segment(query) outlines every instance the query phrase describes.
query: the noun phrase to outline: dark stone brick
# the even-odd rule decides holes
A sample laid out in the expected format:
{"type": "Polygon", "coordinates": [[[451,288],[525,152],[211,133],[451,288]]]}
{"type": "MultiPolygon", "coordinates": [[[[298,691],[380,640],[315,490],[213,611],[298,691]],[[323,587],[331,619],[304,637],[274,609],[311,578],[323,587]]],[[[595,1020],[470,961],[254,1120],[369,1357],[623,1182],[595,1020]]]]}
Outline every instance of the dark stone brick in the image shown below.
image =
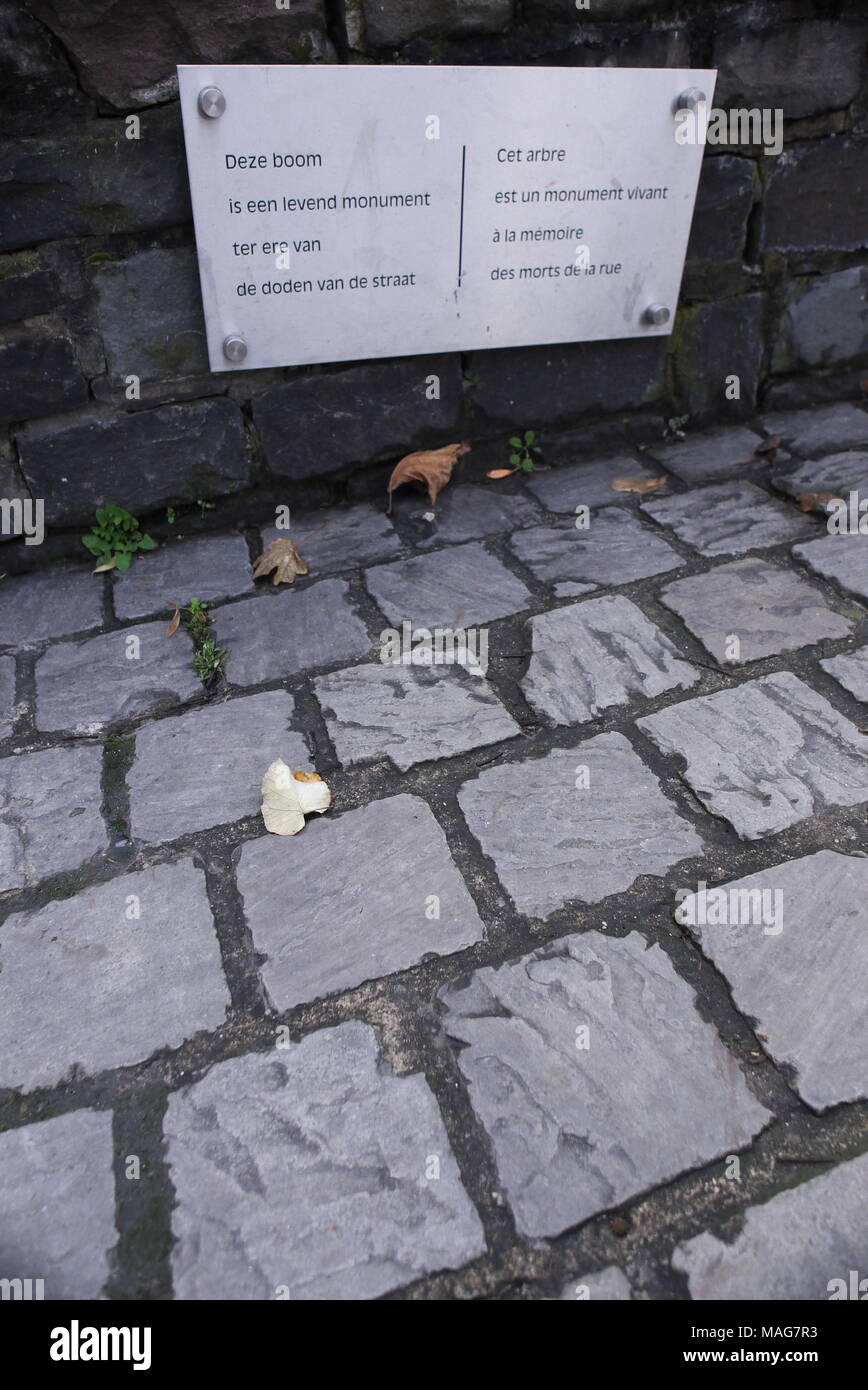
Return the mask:
{"type": "Polygon", "coordinates": [[[719,108],[781,108],[787,118],[798,118],[847,107],[859,92],[867,27],[838,20],[790,23],[763,32],[747,31],[737,24],[726,26],[715,42],[713,65],[719,69],[713,104],[719,108]]]}
{"type": "Polygon", "coordinates": [[[497,32],[510,24],[513,11],[513,0],[361,0],[367,44],[371,46],[396,47],[421,36],[436,34],[475,34],[497,32]]]}
{"type": "Polygon", "coordinates": [[[111,500],[138,515],[198,497],[220,496],[237,491],[251,482],[251,461],[240,409],[224,399],[210,399],[117,417],[91,411],[87,419],[73,423],[60,419],[22,428],[17,437],[22,471],[34,496],[45,499],[48,525],[88,522],[97,507],[111,500]]]}
{"type": "Polygon", "coordinates": [[[868,354],[868,267],[855,267],[828,275],[814,277],[792,285],[788,291],[786,308],[775,341],[772,368],[777,373],[809,367],[822,367],[868,354]]]}
{"type": "Polygon", "coordinates": [[[0,149],[0,250],[13,250],[60,238],[125,231],[149,231],[190,221],[191,211],[178,104],[142,114],[140,140],[127,140],[124,121],[95,121],[75,133],[6,142],[0,149]]]}
{"type": "Polygon", "coordinates": [[[744,254],[748,220],[753,204],[758,183],[754,164],[750,160],[730,155],[717,155],[703,161],[687,253],[687,263],[712,262],[741,262],[744,254]]]}
{"type": "Polygon", "coordinates": [[[753,294],[706,305],[686,311],[684,324],[677,336],[675,360],[676,406],[678,412],[688,414],[692,422],[716,419],[736,420],[746,417],[755,409],[762,362],[763,344],[761,331],[764,295],[753,294]],[[727,376],[738,375],[740,399],[728,399],[725,393],[727,376]]]}
{"type": "Polygon", "coordinates": [[[49,270],[35,270],[18,273],[10,272],[0,279],[0,324],[10,323],[47,313],[56,306],[59,298],[59,290],[55,276],[49,270]]]}
{"type": "Polygon", "coordinates": [[[182,377],[209,371],[196,253],[191,247],[169,249],[154,248],[139,253],[120,263],[102,265],[92,275],[98,299],[97,318],[102,337],[110,377],[117,386],[130,372],[145,381],[182,377]]]}
{"type": "Polygon", "coordinates": [[[80,117],[87,104],[73,73],[59,46],[47,31],[19,4],[0,0],[0,126],[5,136],[31,134],[38,130],[56,130],[58,125],[80,117]]]}
{"type": "Polygon", "coordinates": [[[8,330],[0,341],[0,419],[24,420],[35,416],[46,415],[80,406],[88,400],[88,387],[76,364],[71,343],[67,338],[41,331],[32,333],[25,329],[8,330]]]}
{"type": "Polygon", "coordinates": [[[868,141],[833,138],[796,146],[771,164],[762,215],[761,249],[765,251],[852,250],[868,245],[868,141]]]}
{"type": "Polygon", "coordinates": [[[334,57],[327,37],[324,0],[293,0],[289,9],[280,9],[270,0],[210,0],[206,6],[199,0],[149,0],[146,5],[117,4],[115,0],[29,0],[31,9],[61,41],[72,56],[85,89],[120,109],[146,105],[176,93],[176,64],[203,62],[238,63],[313,62],[334,57]]]}
{"type": "Polygon", "coordinates": [[[253,400],[253,417],[262,439],[269,468],[281,476],[299,479],[332,472],[353,465],[457,441],[462,437],[462,390],[458,356],[438,356],[366,365],[339,372],[303,374],[253,400]],[[426,399],[426,380],[431,374],[440,377],[440,400],[426,399]]]}
{"type": "Polygon", "coordinates": [[[648,404],[661,398],[665,390],[664,369],[668,338],[659,337],[523,348],[471,354],[470,370],[480,378],[472,393],[477,422],[482,429],[497,426],[542,428],[566,424],[590,411],[615,411],[648,404]]]}

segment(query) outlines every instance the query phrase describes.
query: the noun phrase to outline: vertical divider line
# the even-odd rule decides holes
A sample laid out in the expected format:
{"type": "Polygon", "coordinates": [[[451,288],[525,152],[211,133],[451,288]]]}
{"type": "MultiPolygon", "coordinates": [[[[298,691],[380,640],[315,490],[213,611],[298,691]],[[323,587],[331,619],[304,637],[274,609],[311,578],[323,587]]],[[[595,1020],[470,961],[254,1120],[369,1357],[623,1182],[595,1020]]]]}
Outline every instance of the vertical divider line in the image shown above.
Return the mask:
{"type": "Polygon", "coordinates": [[[462,152],[460,207],[459,245],[458,278],[458,285],[460,289],[463,273],[463,237],[464,215],[465,191],[466,149],[466,145],[462,145],[462,152]]]}

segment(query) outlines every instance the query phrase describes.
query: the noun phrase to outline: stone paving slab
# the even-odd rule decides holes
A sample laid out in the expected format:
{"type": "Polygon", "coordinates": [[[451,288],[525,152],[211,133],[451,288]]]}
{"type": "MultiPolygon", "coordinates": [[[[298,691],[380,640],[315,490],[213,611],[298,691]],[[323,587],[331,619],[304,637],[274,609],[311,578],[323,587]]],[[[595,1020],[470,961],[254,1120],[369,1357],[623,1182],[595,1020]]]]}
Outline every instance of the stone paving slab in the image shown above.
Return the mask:
{"type": "Polygon", "coordinates": [[[267,957],[261,972],[269,995],[278,1011],[411,967],[428,954],[446,955],[482,940],[483,923],[452,859],[443,832],[424,800],[400,794],[327,819],[312,818],[302,835],[290,843],[276,835],[249,842],[242,848],[237,881],[257,951],[267,957]],[[389,867],[372,849],[383,846],[389,867]]]}
{"type": "Polygon", "coordinates": [[[128,775],[131,812],[131,831],[134,839],[158,843],[259,812],[261,801],[261,779],[269,763],[281,756],[293,769],[310,770],[310,757],[301,734],[286,731],[294,712],[294,701],[285,691],[272,691],[202,708],[146,725],[136,735],[135,761],[128,775]]]}
{"type": "Polygon", "coordinates": [[[56,566],[48,570],[0,580],[0,646],[29,648],[56,637],[64,636],[99,626],[102,621],[102,579],[81,568],[68,566],[56,566]]]}
{"type": "Polygon", "coordinates": [[[365,573],[367,588],[391,623],[399,627],[406,619],[415,627],[467,628],[508,616],[525,608],[530,596],[525,586],[497,559],[487,553],[479,543],[471,542],[433,554],[422,555],[369,569],[365,573]]]}
{"type": "Polygon", "coordinates": [[[700,1018],[692,992],[657,944],[650,947],[636,931],[621,939],[609,939],[596,931],[562,939],[515,962],[474,972],[469,981],[443,988],[446,1034],[464,1045],[456,1054],[475,1109],[492,1141],[499,1175],[520,1231],[528,1237],[553,1236],[673,1176],[748,1144],[772,1116],[749,1092],[739,1068],[711,1025],[700,1018]]]}
{"type": "Polygon", "coordinates": [[[0,892],[31,885],[52,875],[76,869],[107,847],[107,835],[101,816],[101,749],[93,746],[53,749],[0,759],[0,892]]]}
{"type": "Polygon", "coordinates": [[[343,580],[325,579],[304,589],[288,589],[214,610],[214,629],[218,644],[225,645],[227,652],[225,668],[228,679],[238,686],[251,686],[271,680],[292,677],[306,670],[335,662],[348,661],[370,653],[371,643],[364,625],[350,605],[347,586],[343,580]]]}
{"type": "Polygon", "coordinates": [[[291,513],[291,530],[267,527],[262,531],[263,549],[274,539],[290,539],[294,542],[314,577],[388,560],[401,552],[400,540],[389,517],[379,508],[369,504],[358,504],[351,509],[343,510],[332,508],[319,512],[291,513]]]}
{"type": "Polygon", "coordinates": [[[117,616],[122,619],[133,619],[164,612],[167,623],[172,614],[166,600],[185,606],[193,596],[208,603],[242,594],[253,589],[248,549],[244,537],[235,535],[187,539],[136,557],[126,574],[113,574],[113,600],[117,616]]]}
{"type": "Polygon", "coordinates": [[[15,716],[15,661],[13,657],[0,657],[0,739],[7,737],[10,733],[15,716]]]}
{"type": "Polygon", "coordinates": [[[0,937],[0,1086],[31,1088],[56,1085],[75,1067],[89,1074],[142,1061],[158,1049],[176,1047],[197,1032],[221,1027],[229,1000],[203,876],[188,860],[132,873],[35,910],[9,916],[0,937]]]}
{"type": "Polygon", "coordinates": [[[445,543],[460,543],[514,530],[539,520],[542,514],[538,506],[526,495],[502,492],[495,481],[487,486],[458,485],[446,488],[438,498],[434,508],[425,499],[405,493],[396,495],[395,513],[411,528],[415,542],[422,550],[445,543]]]}
{"type": "Polygon", "coordinates": [[[673,1253],[672,1266],[686,1275],[693,1300],[748,1301],[808,1300],[824,1302],[833,1298],[864,1298],[863,1290],[852,1293],[850,1271],[857,1270],[857,1281],[865,1276],[865,1252],[868,1245],[865,1193],[868,1182],[868,1154],[864,1154],[748,1210],[740,1233],[733,1243],[726,1243],[708,1231],[680,1245],[673,1253]]]}
{"type": "Polygon", "coordinates": [[[568,1281],[561,1292],[559,1301],[629,1301],[631,1297],[631,1287],[624,1273],[617,1266],[611,1265],[600,1271],[583,1275],[576,1279],[568,1281]]]}
{"type": "Polygon", "coordinates": [[[761,418],[758,423],[771,436],[781,436],[785,444],[806,456],[868,445],[868,413],[851,403],[839,403],[826,407],[817,407],[796,411],[772,413],[761,418]]]}
{"type": "Polygon", "coordinates": [[[647,451],[663,468],[689,483],[714,482],[732,476],[742,477],[750,468],[757,466],[762,460],[756,456],[756,449],[762,442],[762,436],[742,425],[714,430],[671,444],[652,444],[647,451]]]}
{"type": "Polygon", "coordinates": [[[274,1299],[277,1290],[292,1300],[369,1300],[429,1272],[461,1266],[485,1249],[479,1219],[464,1191],[436,1103],[421,1075],[395,1077],[378,1059],[375,1033],[365,1024],[352,1022],[317,1032],[285,1050],[245,1056],[214,1066],[200,1082],[170,1096],[165,1124],[169,1170],[178,1200],[171,1216],[175,1241],[172,1256],[175,1296],[182,1299],[274,1299]]]}
{"type": "Polygon", "coordinates": [[[857,534],[847,535],[833,535],[827,534],[814,541],[794,547],[793,554],[817,574],[836,583],[841,589],[868,602],[868,535],[857,534]]]}
{"type": "Polygon", "coordinates": [[[821,667],[831,675],[845,689],[859,700],[868,702],[868,644],[855,652],[842,654],[836,657],[820,662],[821,667]]]}
{"type": "Polygon", "coordinates": [[[36,725],[46,731],[64,730],[84,734],[95,734],[113,722],[164,711],[202,693],[202,686],[193,666],[194,647],[188,633],[181,631],[166,639],[164,622],[154,622],[118,630],[78,642],[54,643],[36,661],[36,725]]]}
{"type": "Polygon", "coordinates": [[[493,861],[499,878],[521,912],[543,917],[572,900],[593,903],[629,887],[642,874],[663,875],[672,864],[703,851],[700,835],[671,807],[656,779],[621,734],[607,733],[537,759],[489,768],[462,785],[457,798],[471,830],[493,861]]]}
{"type": "Polygon", "coordinates": [[[625,454],[591,462],[572,465],[535,473],[528,478],[527,487],[550,512],[574,514],[578,506],[586,506],[590,509],[607,506],[626,499],[629,494],[616,493],[611,486],[617,476],[646,481],[660,476],[641,464],[631,455],[625,454]]]}
{"type": "Polygon", "coordinates": [[[695,488],[673,497],[641,503],[642,508],[660,524],[670,527],[680,539],[704,555],[735,554],[798,540],[815,533],[816,525],[810,517],[771,497],[751,482],[733,482],[695,488]]]}
{"type": "Polygon", "coordinates": [[[449,756],[516,736],[522,732],[484,680],[453,665],[416,668],[377,664],[335,672],[315,680],[314,689],[340,762],[346,766],[387,756],[402,772],[417,763],[449,756]]]}
{"type": "Polygon", "coordinates": [[[776,1062],[796,1069],[795,1085],[802,1098],[816,1110],[868,1096],[868,1017],[864,1005],[864,981],[868,974],[868,859],[824,850],[722,885],[704,889],[683,899],[675,916],[699,939],[703,950],[728,980],[738,1010],[756,1020],[767,1050],[776,1062]]]}
{"type": "Polygon", "coordinates": [[[683,661],[670,641],[624,596],[609,595],[550,611],[529,620],[534,651],[521,687],[529,704],[558,724],[575,724],[592,719],[604,709],[629,702],[630,698],[649,698],[675,688],[688,688],[699,679],[700,672],[683,661]]]}
{"type": "Polygon", "coordinates": [[[684,778],[710,813],[726,818],[742,839],[758,839],[803,821],[828,805],[852,806],[868,799],[868,762],[865,757],[863,736],[820,695],[791,673],[777,672],[728,690],[682,702],[636,721],[664,753],[680,755],[686,762],[684,778]]]}
{"type": "Polygon", "coordinates": [[[578,597],[584,594],[594,592],[598,586],[594,584],[588,584],[569,581],[554,584],[553,591],[556,598],[563,598],[578,597]]]}
{"type": "Polygon", "coordinates": [[[868,448],[858,451],[852,450],[832,454],[822,459],[805,462],[790,472],[776,474],[772,480],[775,487],[795,498],[809,491],[836,493],[843,496],[846,502],[849,490],[858,491],[863,499],[868,497],[868,448]]]}
{"type": "Polygon", "coordinates": [[[618,585],[653,576],[678,567],[684,562],[663,538],[644,528],[634,516],[623,509],[608,507],[594,515],[586,531],[573,526],[535,527],[515,534],[509,543],[517,556],[542,582],[572,581],[618,585]]]}
{"type": "Polygon", "coordinates": [[[853,625],[829,607],[822,596],[795,571],[778,567],[756,556],[717,566],[707,573],[672,582],[661,591],[659,601],[676,613],[712,656],[719,662],[748,662],[829,639],[847,637],[853,625]],[[738,654],[733,657],[732,638],[738,639],[738,654]]]}
{"type": "Polygon", "coordinates": [[[0,1134],[0,1279],[44,1279],[45,1300],[98,1300],[110,1272],[109,1256],[117,1240],[114,1217],[114,1187],[111,1113],[84,1109],[0,1134]]]}

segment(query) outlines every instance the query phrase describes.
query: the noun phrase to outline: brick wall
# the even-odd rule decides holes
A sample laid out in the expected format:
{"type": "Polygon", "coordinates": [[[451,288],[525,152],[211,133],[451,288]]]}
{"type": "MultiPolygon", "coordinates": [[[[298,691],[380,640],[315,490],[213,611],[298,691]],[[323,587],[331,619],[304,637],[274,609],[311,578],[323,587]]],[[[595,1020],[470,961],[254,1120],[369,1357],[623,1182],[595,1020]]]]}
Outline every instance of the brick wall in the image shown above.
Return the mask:
{"type": "Polygon", "coordinates": [[[251,508],[264,498],[309,501],[379,489],[391,461],[410,448],[470,437],[478,461],[498,456],[504,434],[534,426],[546,437],[567,429],[592,442],[610,429],[659,436],[662,420],[689,414],[691,426],[750,415],[754,410],[857,395],[868,358],[865,291],[868,286],[868,25],[860,4],[802,0],[734,4],[695,0],[591,0],[587,11],[561,0],[292,0],[288,11],[269,0],[152,0],[145,6],[107,0],[0,0],[0,456],[0,497],[43,497],[52,532],[72,532],[104,501],[114,501],[145,517],[202,497],[251,508]],[[174,69],[176,62],[476,63],[584,66],[718,66],[715,106],[781,107],[786,119],[784,152],[770,159],[755,147],[707,147],[678,315],[671,338],[508,350],[315,368],[208,374],[174,69]],[[421,385],[432,370],[441,377],[441,400],[426,403],[421,385]],[[740,376],[740,400],[726,399],[725,377],[740,376]],[[140,378],[140,399],[126,399],[125,377],[140,378]],[[140,139],[126,139],[128,114],[140,118],[140,139]]]}

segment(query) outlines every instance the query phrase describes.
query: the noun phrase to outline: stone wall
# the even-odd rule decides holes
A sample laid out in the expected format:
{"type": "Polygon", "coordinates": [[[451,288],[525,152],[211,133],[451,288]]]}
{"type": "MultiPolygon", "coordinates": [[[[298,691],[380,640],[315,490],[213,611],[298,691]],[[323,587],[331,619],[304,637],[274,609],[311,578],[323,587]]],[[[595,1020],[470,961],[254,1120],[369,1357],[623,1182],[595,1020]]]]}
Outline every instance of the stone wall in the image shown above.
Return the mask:
{"type": "MultiPolygon", "coordinates": [[[[859,0],[788,0],[738,4],[709,0],[593,0],[582,10],[571,0],[344,0],[155,0],[143,6],[93,0],[0,0],[0,207],[0,497],[42,497],[51,532],[73,532],[101,502],[114,501],[145,517],[200,498],[251,510],[269,499],[310,501],[380,489],[390,463],[411,448],[469,437],[477,469],[503,456],[503,435],[534,426],[545,439],[563,430],[588,449],[614,433],[657,438],[668,417],[688,415],[688,428],[765,409],[857,395],[868,357],[865,292],[868,281],[868,88],[864,58],[868,28],[859,0]],[[784,151],[772,159],[755,147],[707,147],[679,310],[671,338],[493,351],[314,368],[208,374],[174,64],[207,60],[272,63],[457,63],[598,66],[714,65],[721,71],[714,106],[782,107],[786,118],[784,151]],[[441,400],[426,402],[423,383],[431,371],[441,376],[441,400]],[[740,376],[740,399],[727,399],[723,383],[732,373],[740,376]],[[138,376],[141,397],[128,401],[124,382],[138,376]]],[[[17,546],[4,549],[14,568],[36,557],[17,546]]]]}

